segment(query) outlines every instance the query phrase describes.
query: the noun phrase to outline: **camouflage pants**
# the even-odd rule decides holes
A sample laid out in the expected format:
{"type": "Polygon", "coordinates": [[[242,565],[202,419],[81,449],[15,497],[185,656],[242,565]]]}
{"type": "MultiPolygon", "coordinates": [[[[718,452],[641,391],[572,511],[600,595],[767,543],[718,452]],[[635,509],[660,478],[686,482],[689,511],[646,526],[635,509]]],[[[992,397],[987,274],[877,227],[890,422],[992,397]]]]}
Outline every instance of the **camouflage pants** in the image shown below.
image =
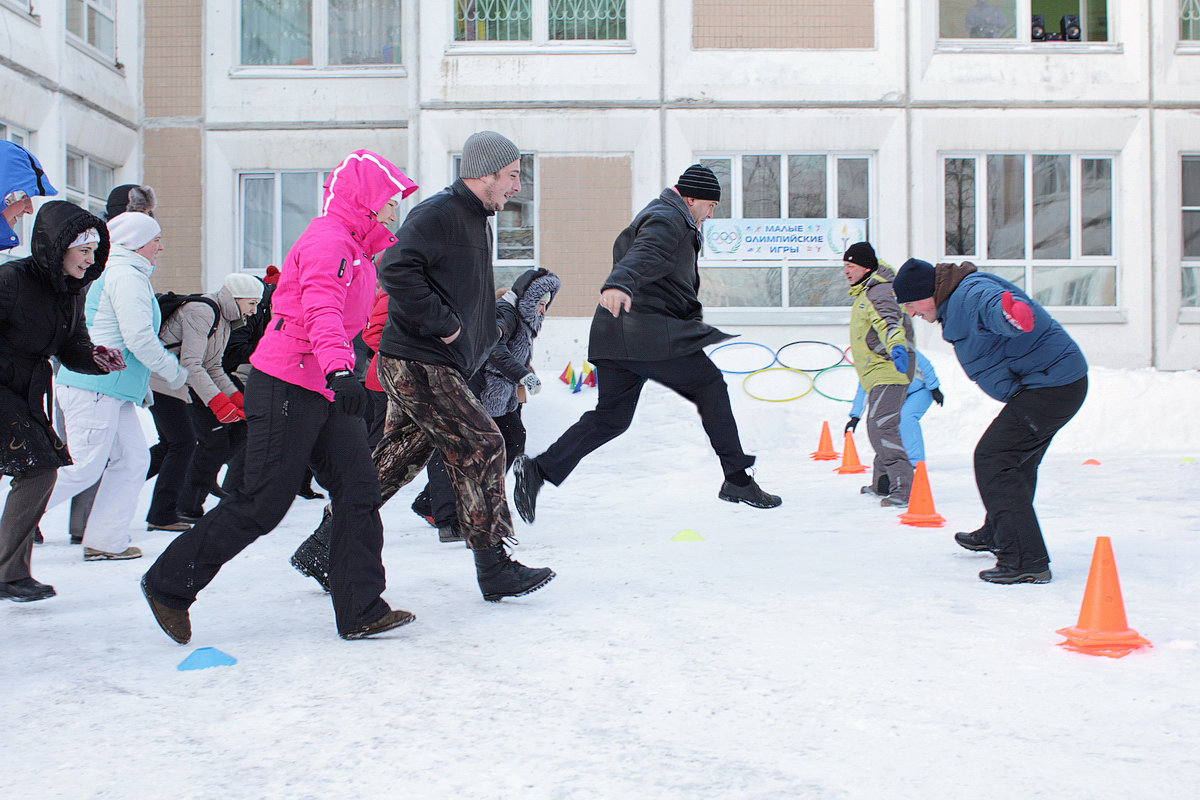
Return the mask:
{"type": "Polygon", "coordinates": [[[383,436],[373,454],[384,502],[420,473],[435,448],[440,450],[455,491],[458,520],[471,550],[486,549],[513,535],[512,522],[505,492],[505,442],[494,421],[469,389],[465,378],[455,368],[381,356],[378,360],[378,375],[389,399],[383,436]]]}

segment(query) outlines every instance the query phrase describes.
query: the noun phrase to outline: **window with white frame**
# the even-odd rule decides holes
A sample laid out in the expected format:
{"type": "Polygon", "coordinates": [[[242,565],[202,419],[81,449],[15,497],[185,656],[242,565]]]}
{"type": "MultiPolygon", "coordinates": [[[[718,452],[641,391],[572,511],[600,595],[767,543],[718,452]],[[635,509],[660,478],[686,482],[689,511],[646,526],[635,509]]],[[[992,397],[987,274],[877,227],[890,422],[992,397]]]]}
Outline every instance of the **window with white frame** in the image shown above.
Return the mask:
{"type": "Polygon", "coordinates": [[[1179,18],[1180,22],[1179,37],[1181,41],[1200,41],[1200,0],[1179,0],[1180,4],[1179,18]]]}
{"type": "Polygon", "coordinates": [[[306,66],[331,67],[354,66],[388,66],[401,64],[401,4],[395,0],[241,0],[240,64],[247,66],[306,66]]]}
{"type": "Polygon", "coordinates": [[[115,58],[115,0],[66,0],[66,28],[71,34],[95,48],[108,57],[115,58]]]}
{"type": "Polygon", "coordinates": [[[260,275],[271,265],[281,266],[287,253],[312,220],[320,213],[324,185],[328,171],[266,171],[244,172],[239,175],[239,215],[240,245],[238,253],[238,270],[260,275]]]}
{"type": "Polygon", "coordinates": [[[1181,162],[1182,192],[1181,202],[1182,212],[1182,305],[1188,307],[1200,307],[1200,155],[1184,155],[1181,162]]]}
{"type": "MultiPolygon", "coordinates": [[[[524,152],[520,159],[520,176],[521,190],[509,199],[502,210],[496,214],[491,230],[493,243],[493,260],[496,286],[509,285],[524,271],[537,265],[537,226],[536,155],[524,152]]],[[[462,156],[456,155],[453,159],[453,174],[457,177],[462,156]]]]}
{"type": "Polygon", "coordinates": [[[565,41],[617,41],[626,39],[626,0],[455,0],[455,41],[522,41],[539,43],[565,41]]]}
{"type": "Polygon", "coordinates": [[[1026,43],[1045,43],[1049,46],[1058,41],[1105,42],[1109,40],[1107,0],[939,0],[939,35],[941,39],[992,39],[1026,43]]]}
{"type": "Polygon", "coordinates": [[[706,155],[699,161],[714,171],[722,186],[722,200],[703,229],[704,247],[701,256],[701,300],[708,308],[804,308],[845,306],[850,304],[840,256],[851,243],[869,239],[872,212],[871,157],[864,154],[832,153],[706,155]]]}
{"type": "Polygon", "coordinates": [[[967,261],[1014,282],[1044,306],[1115,306],[1117,302],[1117,270],[1114,239],[1115,213],[1112,157],[1074,154],[999,153],[943,155],[944,261],[967,261]]]}
{"type": "Polygon", "coordinates": [[[105,214],[108,196],[115,185],[115,168],[91,156],[75,150],[68,150],[66,156],[65,196],[67,200],[102,218],[105,214]]]}

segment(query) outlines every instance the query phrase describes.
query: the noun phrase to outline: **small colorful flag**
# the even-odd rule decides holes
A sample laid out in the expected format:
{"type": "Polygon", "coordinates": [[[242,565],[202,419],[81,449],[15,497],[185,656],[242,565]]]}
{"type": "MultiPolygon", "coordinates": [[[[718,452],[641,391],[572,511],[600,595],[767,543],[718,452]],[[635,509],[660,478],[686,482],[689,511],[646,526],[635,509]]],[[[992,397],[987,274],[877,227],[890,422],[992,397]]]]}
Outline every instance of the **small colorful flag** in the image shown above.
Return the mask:
{"type": "Polygon", "coordinates": [[[569,362],[566,368],[560,376],[561,381],[571,386],[574,380],[574,373],[572,364],[569,362]]]}

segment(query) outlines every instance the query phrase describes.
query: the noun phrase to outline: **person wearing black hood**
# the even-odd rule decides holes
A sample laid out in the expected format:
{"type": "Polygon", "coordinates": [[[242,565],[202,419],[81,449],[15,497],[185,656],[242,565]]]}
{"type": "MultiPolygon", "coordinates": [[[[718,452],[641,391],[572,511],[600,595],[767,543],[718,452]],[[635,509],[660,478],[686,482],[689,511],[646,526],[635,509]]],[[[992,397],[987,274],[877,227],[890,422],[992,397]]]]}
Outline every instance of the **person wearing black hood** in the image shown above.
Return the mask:
{"type": "Polygon", "coordinates": [[[30,566],[34,532],[55,484],[57,469],[72,463],[68,450],[50,423],[52,375],[49,358],[54,355],[68,368],[84,374],[102,374],[125,368],[121,352],[92,344],[84,319],[83,290],[103,272],[110,248],[105,222],[69,202],[52,201],[42,206],[35,219],[30,256],[10,262],[0,273],[0,427],[5,433],[7,447],[0,448],[0,473],[13,477],[0,524],[0,596],[22,603],[55,596],[54,588],[32,579],[30,566]]]}
{"type": "Polygon", "coordinates": [[[762,490],[748,471],[756,459],[743,451],[723,376],[702,348],[733,337],[702,322],[697,258],[702,244],[701,226],[713,213],[721,198],[721,186],[712,170],[695,163],[637,215],[631,224],[618,235],[613,248],[613,268],[602,288],[590,330],[589,359],[596,367],[598,403],[543,453],[534,458],[522,455],[514,462],[514,502],[525,522],[534,523],[537,493],[546,480],[558,487],[585,456],[625,432],[631,423],[643,387],[648,379],[664,385],[695,405],[725,477],[717,498],[760,508],[779,507],[781,499],[762,490]]]}

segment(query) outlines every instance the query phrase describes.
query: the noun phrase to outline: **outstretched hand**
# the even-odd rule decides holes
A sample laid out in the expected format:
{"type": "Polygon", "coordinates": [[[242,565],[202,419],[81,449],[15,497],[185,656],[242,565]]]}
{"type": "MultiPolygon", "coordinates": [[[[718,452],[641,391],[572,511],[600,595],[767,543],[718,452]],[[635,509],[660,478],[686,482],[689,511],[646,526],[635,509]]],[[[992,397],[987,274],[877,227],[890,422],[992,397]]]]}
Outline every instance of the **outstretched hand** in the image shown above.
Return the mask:
{"type": "Polygon", "coordinates": [[[621,310],[630,311],[632,303],[631,296],[619,289],[613,288],[603,290],[600,294],[599,305],[607,310],[615,317],[619,317],[621,310]]]}

